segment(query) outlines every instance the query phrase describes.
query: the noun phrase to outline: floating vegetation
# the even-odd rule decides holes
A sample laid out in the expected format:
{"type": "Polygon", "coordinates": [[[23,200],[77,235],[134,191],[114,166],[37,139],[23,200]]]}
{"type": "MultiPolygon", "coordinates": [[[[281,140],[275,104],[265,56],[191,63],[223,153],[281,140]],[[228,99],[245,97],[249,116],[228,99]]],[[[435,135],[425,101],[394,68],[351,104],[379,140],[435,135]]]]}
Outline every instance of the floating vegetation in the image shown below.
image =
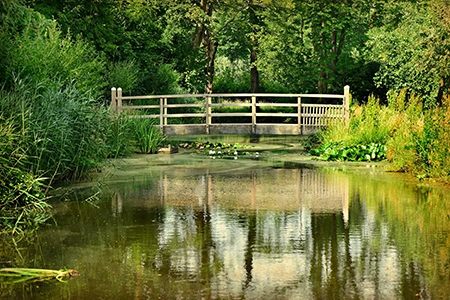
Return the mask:
{"type": "Polygon", "coordinates": [[[50,280],[55,279],[63,283],[65,279],[72,277],[76,277],[80,275],[78,271],[71,269],[52,270],[48,269],[22,268],[2,268],[0,271],[0,282],[7,283],[15,283],[29,281],[37,281],[50,280]]]}
{"type": "Polygon", "coordinates": [[[251,151],[243,151],[243,149],[247,149],[252,148],[251,146],[234,143],[234,144],[219,142],[193,142],[191,143],[180,143],[179,146],[180,148],[197,150],[195,151],[199,154],[204,154],[210,158],[214,159],[217,158],[221,158],[236,159],[241,156],[251,157],[252,159],[259,158],[259,153],[251,151]]]}
{"type": "Polygon", "coordinates": [[[198,142],[184,143],[180,143],[179,146],[180,148],[191,149],[203,150],[218,149],[235,149],[252,148],[249,146],[243,145],[238,143],[230,144],[231,143],[217,142],[200,142],[196,141],[198,142]]]}

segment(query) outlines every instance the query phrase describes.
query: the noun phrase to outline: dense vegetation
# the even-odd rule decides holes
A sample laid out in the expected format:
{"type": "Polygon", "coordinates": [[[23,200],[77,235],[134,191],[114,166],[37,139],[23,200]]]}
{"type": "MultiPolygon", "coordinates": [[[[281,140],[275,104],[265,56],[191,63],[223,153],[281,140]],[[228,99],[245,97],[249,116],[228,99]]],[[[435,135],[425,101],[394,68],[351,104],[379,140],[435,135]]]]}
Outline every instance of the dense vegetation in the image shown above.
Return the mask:
{"type": "Polygon", "coordinates": [[[188,92],[341,92],[345,84],[351,85],[353,98],[352,119],[349,123],[333,125],[319,136],[320,145],[317,154],[328,155],[327,159],[374,160],[388,158],[398,170],[414,172],[421,177],[449,178],[450,156],[448,149],[449,107],[447,97],[450,81],[450,6],[446,0],[410,1],[376,0],[313,1],[285,0],[203,0],[123,1],[109,0],[91,1],[5,0],[0,2],[0,217],[3,230],[16,232],[24,228],[33,227],[47,219],[49,206],[46,201],[50,187],[56,182],[80,179],[103,165],[107,158],[125,155],[131,151],[155,152],[155,144],[151,141],[163,141],[156,131],[148,131],[150,124],[116,116],[108,110],[109,87],[122,87],[125,94],[160,94],[188,92]]]}

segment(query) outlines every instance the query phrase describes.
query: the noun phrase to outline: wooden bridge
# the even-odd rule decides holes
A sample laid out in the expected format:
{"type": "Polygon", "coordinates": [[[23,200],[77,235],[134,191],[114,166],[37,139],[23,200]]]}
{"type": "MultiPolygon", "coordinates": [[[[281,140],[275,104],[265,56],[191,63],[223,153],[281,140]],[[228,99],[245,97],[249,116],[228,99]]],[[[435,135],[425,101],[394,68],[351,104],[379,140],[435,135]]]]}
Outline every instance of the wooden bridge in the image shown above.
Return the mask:
{"type": "Polygon", "coordinates": [[[306,135],[315,133],[318,129],[328,125],[332,119],[349,119],[350,87],[345,85],[343,95],[329,94],[253,94],[249,93],[233,94],[189,94],[169,95],[123,96],[121,88],[111,88],[111,108],[121,113],[130,113],[132,117],[160,119],[154,123],[160,126],[163,133],[169,135],[227,134],[270,135],[306,135]]]}

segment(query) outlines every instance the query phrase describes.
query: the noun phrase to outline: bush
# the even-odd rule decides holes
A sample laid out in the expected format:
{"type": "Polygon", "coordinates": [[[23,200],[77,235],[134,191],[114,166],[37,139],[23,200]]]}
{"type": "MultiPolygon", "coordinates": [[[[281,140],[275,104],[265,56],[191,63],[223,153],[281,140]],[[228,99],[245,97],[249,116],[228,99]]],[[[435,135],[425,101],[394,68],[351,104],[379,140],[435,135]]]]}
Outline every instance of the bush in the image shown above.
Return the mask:
{"type": "Polygon", "coordinates": [[[415,154],[414,169],[415,173],[420,177],[426,177],[439,178],[449,182],[450,176],[450,149],[448,143],[450,139],[450,100],[447,96],[444,101],[442,107],[438,107],[430,110],[425,113],[422,129],[420,127],[412,134],[415,154]]]}
{"type": "Polygon", "coordinates": [[[114,87],[118,88],[121,87],[125,94],[132,95],[136,90],[138,85],[139,77],[139,69],[135,61],[125,61],[123,62],[119,62],[112,65],[108,71],[107,77],[109,86],[110,88],[114,87]]]}
{"type": "Polygon", "coordinates": [[[62,37],[60,32],[56,27],[56,23],[44,20],[33,27],[24,29],[12,42],[12,46],[5,63],[7,87],[12,88],[15,80],[14,76],[18,76],[21,78],[27,78],[30,84],[37,86],[58,84],[59,83],[63,85],[74,84],[77,89],[83,93],[89,92],[96,100],[102,96],[107,84],[103,76],[105,69],[104,63],[100,57],[95,53],[92,47],[80,40],[73,40],[70,36],[62,37]]]}
{"type": "Polygon", "coordinates": [[[313,154],[327,160],[342,160],[355,161],[388,159],[391,163],[391,169],[408,172],[414,174],[420,178],[430,177],[446,181],[450,181],[450,152],[448,144],[450,137],[450,97],[445,98],[442,106],[431,109],[424,110],[421,98],[413,94],[409,96],[405,89],[398,92],[388,92],[388,106],[381,106],[373,98],[364,106],[353,107],[349,122],[336,122],[316,136],[319,146],[309,151],[313,154]]]}
{"type": "Polygon", "coordinates": [[[242,73],[234,69],[227,69],[215,76],[214,81],[214,93],[250,93],[250,76],[246,73],[242,73]]]}

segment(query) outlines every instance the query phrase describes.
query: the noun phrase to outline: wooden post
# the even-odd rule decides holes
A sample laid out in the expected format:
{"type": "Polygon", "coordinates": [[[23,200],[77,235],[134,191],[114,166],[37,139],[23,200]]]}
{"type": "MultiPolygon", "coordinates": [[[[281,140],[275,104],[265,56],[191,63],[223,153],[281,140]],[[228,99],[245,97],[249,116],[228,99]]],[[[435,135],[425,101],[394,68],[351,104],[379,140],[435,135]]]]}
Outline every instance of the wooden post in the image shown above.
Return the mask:
{"type": "Polygon", "coordinates": [[[347,84],[344,88],[344,97],[343,101],[344,109],[344,118],[345,122],[347,122],[349,121],[350,113],[350,88],[347,84]]]}
{"type": "Polygon", "coordinates": [[[212,97],[210,96],[205,96],[206,114],[206,134],[210,134],[210,126],[212,123],[212,119],[211,115],[212,111],[211,107],[212,101],[212,97]]]}
{"type": "Polygon", "coordinates": [[[167,119],[168,109],[167,110],[168,99],[166,98],[164,98],[164,102],[163,106],[164,110],[163,108],[164,114],[164,125],[167,125],[168,123],[168,119],[167,121],[168,117],[167,119]]]}
{"type": "Polygon", "coordinates": [[[164,113],[164,98],[160,98],[160,126],[161,132],[165,133],[164,132],[164,115],[163,117],[164,113]]]}
{"type": "Polygon", "coordinates": [[[302,102],[301,97],[298,97],[298,129],[298,133],[302,135],[303,134],[302,117],[302,102]]]}
{"type": "Polygon", "coordinates": [[[252,134],[256,134],[256,97],[254,94],[252,97],[252,134]]]}
{"type": "Polygon", "coordinates": [[[112,87],[111,90],[111,98],[110,109],[114,111],[117,110],[116,95],[117,97],[117,89],[114,87],[112,87]]]}
{"type": "Polygon", "coordinates": [[[120,114],[122,111],[122,89],[119,87],[117,90],[117,109],[120,114]]]}

